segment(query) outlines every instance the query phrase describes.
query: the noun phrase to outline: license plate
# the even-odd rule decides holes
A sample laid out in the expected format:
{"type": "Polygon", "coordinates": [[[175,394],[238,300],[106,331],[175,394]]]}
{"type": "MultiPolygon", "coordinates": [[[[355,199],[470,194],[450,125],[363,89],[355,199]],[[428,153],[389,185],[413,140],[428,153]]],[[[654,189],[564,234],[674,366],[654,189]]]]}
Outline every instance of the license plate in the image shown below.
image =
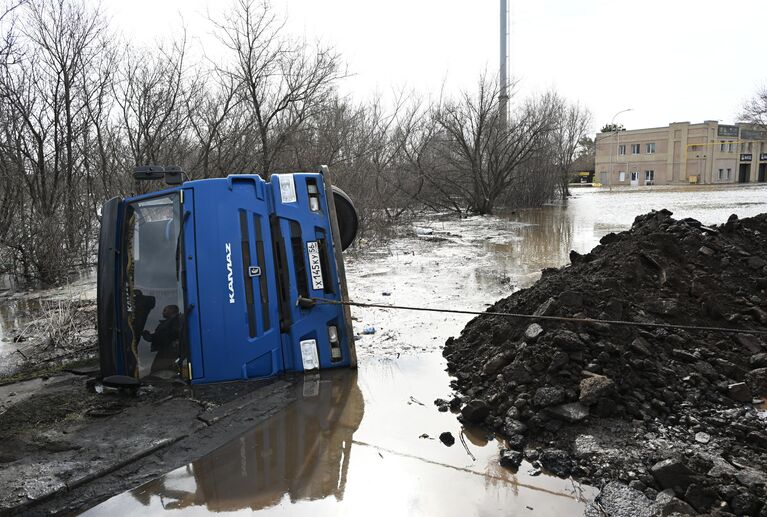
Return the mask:
{"type": "Polygon", "coordinates": [[[309,241],[307,244],[307,249],[309,260],[309,267],[312,283],[312,288],[315,290],[324,290],[324,284],[320,259],[319,246],[317,241],[309,241]]]}

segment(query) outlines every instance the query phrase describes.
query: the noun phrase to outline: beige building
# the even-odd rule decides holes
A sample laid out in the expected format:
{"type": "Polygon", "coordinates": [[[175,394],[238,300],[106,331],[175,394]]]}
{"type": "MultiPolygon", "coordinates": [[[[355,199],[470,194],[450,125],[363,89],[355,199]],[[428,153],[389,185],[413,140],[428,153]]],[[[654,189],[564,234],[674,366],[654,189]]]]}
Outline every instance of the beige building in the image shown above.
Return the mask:
{"type": "Polygon", "coordinates": [[[697,124],[686,122],[672,123],[666,127],[631,130],[596,134],[595,181],[612,186],[637,186],[646,185],[743,183],[767,181],[767,132],[745,124],[731,125],[720,124],[716,121],[707,121],[697,124]]]}

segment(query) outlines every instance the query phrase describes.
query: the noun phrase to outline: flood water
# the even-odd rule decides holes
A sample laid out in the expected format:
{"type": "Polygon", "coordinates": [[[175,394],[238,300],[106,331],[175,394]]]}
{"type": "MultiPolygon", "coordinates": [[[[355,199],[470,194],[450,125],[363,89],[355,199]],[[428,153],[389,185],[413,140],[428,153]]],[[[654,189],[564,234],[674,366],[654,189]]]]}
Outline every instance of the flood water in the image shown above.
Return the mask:
{"type": "MultiPolygon", "coordinates": [[[[498,465],[499,441],[477,429],[463,429],[455,414],[438,412],[432,401],[452,396],[441,350],[447,337],[458,335],[471,316],[353,307],[355,334],[371,326],[375,332],[357,340],[359,372],[341,371],[308,376],[300,384],[301,400],[212,454],[93,508],[87,515],[157,515],[181,511],[188,515],[229,512],[293,515],[579,515],[596,490],[544,475],[534,476],[525,462],[516,474],[498,465]],[[437,439],[445,430],[452,433],[457,443],[448,448],[437,439]]],[[[694,217],[706,224],[723,223],[732,212],[743,218],[767,211],[767,186],[713,189],[687,188],[617,190],[579,189],[568,203],[497,216],[417,221],[412,236],[398,239],[383,247],[346,257],[350,297],[355,301],[478,310],[536,281],[542,268],[566,265],[571,248],[585,254],[608,232],[628,229],[635,216],[653,209],[669,208],[677,218],[694,217]]]]}
{"type": "Polygon", "coordinates": [[[64,286],[51,289],[26,292],[13,292],[17,285],[11,279],[5,278],[0,285],[0,374],[5,375],[13,373],[13,367],[18,365],[22,357],[15,351],[22,351],[30,344],[26,341],[33,337],[27,334],[32,321],[44,316],[46,307],[56,307],[57,303],[78,300],[94,300],[96,295],[96,283],[95,270],[89,269],[75,275],[72,282],[64,286]]]}
{"type": "MultiPolygon", "coordinates": [[[[569,263],[569,250],[587,253],[606,233],[628,230],[636,216],[652,210],[670,209],[676,218],[693,217],[708,225],[724,223],[733,212],[743,218],[767,212],[767,185],[713,189],[696,187],[616,189],[612,190],[584,188],[574,189],[574,197],[565,204],[556,204],[509,214],[444,221],[419,221],[415,227],[422,236],[396,240],[382,250],[347,259],[350,295],[353,300],[376,303],[479,310],[521,288],[529,287],[539,278],[543,267],[560,267],[569,263]]],[[[440,345],[449,337],[458,334],[470,317],[375,309],[355,308],[353,313],[359,320],[358,333],[366,326],[374,326],[377,332],[357,343],[361,354],[400,353],[416,350],[427,350],[440,345]]]]}
{"type": "Polygon", "coordinates": [[[572,481],[545,476],[531,476],[529,464],[524,464],[516,474],[498,465],[499,443],[478,430],[462,430],[453,413],[439,413],[431,402],[445,391],[444,361],[437,352],[395,360],[367,360],[358,371],[340,371],[307,376],[298,387],[302,397],[281,413],[204,458],[95,507],[85,515],[155,515],[183,509],[190,515],[209,512],[249,512],[258,510],[267,515],[426,515],[499,515],[534,510],[540,515],[568,515],[582,513],[585,501],[594,495],[593,488],[576,486],[572,481]],[[452,432],[457,442],[449,448],[436,438],[444,431],[452,432]],[[466,449],[460,440],[463,431],[466,449]]]}

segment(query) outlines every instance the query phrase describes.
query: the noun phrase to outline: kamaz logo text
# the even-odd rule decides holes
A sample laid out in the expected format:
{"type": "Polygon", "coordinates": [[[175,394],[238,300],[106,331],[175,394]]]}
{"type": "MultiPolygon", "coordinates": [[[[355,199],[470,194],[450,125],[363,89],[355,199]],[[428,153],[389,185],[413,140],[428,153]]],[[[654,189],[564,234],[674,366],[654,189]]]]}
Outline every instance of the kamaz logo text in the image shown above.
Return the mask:
{"type": "Polygon", "coordinates": [[[233,280],[233,269],[232,262],[231,243],[226,243],[225,246],[226,255],[227,271],[227,276],[229,296],[229,303],[234,305],[235,301],[234,287],[233,280]]]}

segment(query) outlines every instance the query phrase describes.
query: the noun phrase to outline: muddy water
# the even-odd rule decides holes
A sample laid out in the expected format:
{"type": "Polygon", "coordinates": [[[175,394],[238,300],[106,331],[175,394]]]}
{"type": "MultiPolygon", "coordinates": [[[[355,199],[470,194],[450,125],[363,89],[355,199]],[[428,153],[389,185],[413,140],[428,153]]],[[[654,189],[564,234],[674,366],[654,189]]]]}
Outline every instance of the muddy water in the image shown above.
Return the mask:
{"type": "Polygon", "coordinates": [[[431,401],[443,392],[448,380],[441,355],[435,352],[395,360],[380,358],[366,361],[357,373],[350,371],[329,372],[320,376],[307,376],[299,386],[301,398],[281,413],[204,458],[93,508],[85,515],[156,515],[183,508],[189,514],[259,510],[268,515],[491,515],[524,513],[534,509],[539,515],[578,514],[595,491],[564,479],[531,475],[525,463],[516,474],[498,465],[499,443],[478,430],[463,430],[465,448],[460,438],[462,430],[454,414],[437,412],[431,401]],[[444,431],[452,432],[457,442],[449,448],[436,438],[444,431]]]}

